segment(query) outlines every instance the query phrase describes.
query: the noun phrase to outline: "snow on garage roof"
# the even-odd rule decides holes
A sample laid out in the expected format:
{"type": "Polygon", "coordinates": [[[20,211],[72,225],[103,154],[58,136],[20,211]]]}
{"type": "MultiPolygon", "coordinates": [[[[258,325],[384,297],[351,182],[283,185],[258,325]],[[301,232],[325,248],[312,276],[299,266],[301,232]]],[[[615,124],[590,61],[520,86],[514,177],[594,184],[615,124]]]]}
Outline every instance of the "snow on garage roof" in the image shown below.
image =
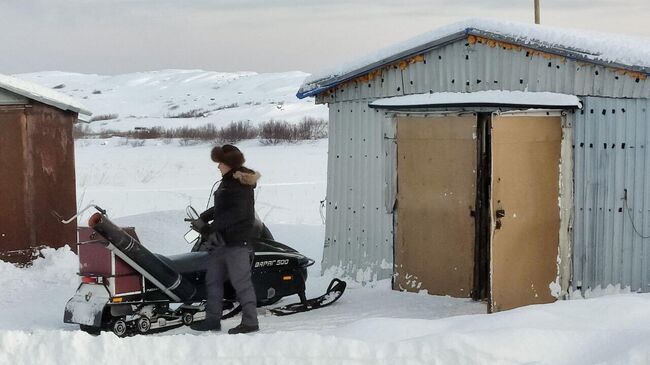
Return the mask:
{"type": "Polygon", "coordinates": [[[85,120],[84,116],[88,116],[93,115],[82,104],[73,98],[43,86],[30,82],[11,77],[6,75],[0,74],[0,88],[25,97],[57,108],[63,110],[69,110],[78,113],[80,119],[85,120]]]}
{"type": "Polygon", "coordinates": [[[650,74],[650,39],[620,34],[597,32],[486,19],[471,19],[445,26],[375,52],[349,63],[343,64],[327,71],[315,74],[306,79],[297,94],[298,99],[316,95],[330,88],[380,67],[394,62],[450,43],[473,35],[505,41],[540,50],[553,52],[567,57],[608,66],[619,67],[650,74]]]}
{"type": "Polygon", "coordinates": [[[458,93],[448,92],[416,94],[379,99],[368,105],[372,108],[403,109],[427,107],[458,106],[456,107],[471,106],[482,106],[517,107],[536,108],[545,107],[566,109],[567,108],[581,108],[581,103],[577,96],[571,95],[547,92],[533,92],[511,91],[491,90],[493,91],[482,91],[466,93],[458,93]]]}

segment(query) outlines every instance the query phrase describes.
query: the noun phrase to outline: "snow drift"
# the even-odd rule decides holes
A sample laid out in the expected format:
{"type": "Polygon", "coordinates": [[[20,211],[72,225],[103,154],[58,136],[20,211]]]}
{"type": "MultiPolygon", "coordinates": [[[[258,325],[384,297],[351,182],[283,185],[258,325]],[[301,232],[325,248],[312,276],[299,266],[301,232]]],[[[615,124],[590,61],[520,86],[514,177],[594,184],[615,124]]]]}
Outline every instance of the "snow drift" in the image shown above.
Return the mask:
{"type": "MultiPolygon", "coordinates": [[[[269,364],[472,364],[480,363],[501,364],[543,363],[554,364],[648,364],[650,356],[650,294],[629,294],[532,306],[494,314],[452,315],[476,312],[475,304],[464,300],[390,291],[387,284],[378,283],[373,287],[353,287],[340,305],[290,318],[268,316],[261,310],[262,332],[254,335],[203,334],[181,329],[159,335],[121,339],[108,332],[94,338],[60,322],[60,304],[75,286],[76,256],[67,248],[43,251],[43,256],[29,269],[18,269],[9,264],[0,262],[0,284],[5,294],[0,302],[5,314],[0,321],[0,364],[83,364],[147,363],[202,364],[215,363],[238,364],[250,363],[269,364]],[[47,314],[48,320],[38,314],[47,314]]],[[[225,327],[235,326],[237,320],[228,320],[225,327]]]]}

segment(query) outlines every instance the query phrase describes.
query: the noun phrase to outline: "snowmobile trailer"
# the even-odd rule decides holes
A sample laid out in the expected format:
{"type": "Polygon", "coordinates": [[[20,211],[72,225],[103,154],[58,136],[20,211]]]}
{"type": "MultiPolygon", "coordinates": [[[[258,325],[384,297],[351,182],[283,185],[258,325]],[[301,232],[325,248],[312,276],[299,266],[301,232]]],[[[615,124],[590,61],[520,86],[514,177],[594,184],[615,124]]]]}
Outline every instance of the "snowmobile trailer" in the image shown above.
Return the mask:
{"type": "MultiPolygon", "coordinates": [[[[79,273],[82,281],[75,294],[66,304],[63,322],[78,324],[82,330],[92,334],[98,334],[102,331],[111,331],[120,337],[164,331],[205,319],[205,274],[209,253],[201,250],[206,238],[198,234],[196,243],[191,252],[170,256],[165,256],[153,253],[140,243],[133,230],[123,229],[111,222],[101,208],[94,206],[98,211],[88,220],[92,232],[87,239],[78,241],[79,273]]],[[[332,304],[343,294],[347,283],[337,279],[332,280],[325,294],[317,298],[307,299],[305,295],[305,283],[307,279],[307,268],[315,262],[290,247],[274,240],[267,228],[260,221],[262,237],[251,242],[254,253],[252,260],[252,279],[259,306],[268,306],[287,296],[298,295],[300,302],[270,309],[273,315],[287,315],[319,308],[332,304]]],[[[240,311],[232,286],[226,282],[223,319],[232,317],[240,311]]]]}

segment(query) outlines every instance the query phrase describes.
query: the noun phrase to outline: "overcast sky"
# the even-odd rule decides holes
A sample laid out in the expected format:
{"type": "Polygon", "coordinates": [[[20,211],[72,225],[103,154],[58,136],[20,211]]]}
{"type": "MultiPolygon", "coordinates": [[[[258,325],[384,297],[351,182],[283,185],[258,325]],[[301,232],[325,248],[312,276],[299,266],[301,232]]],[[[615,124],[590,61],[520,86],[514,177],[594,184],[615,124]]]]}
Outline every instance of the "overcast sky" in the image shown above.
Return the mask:
{"type": "MultiPolygon", "coordinates": [[[[0,39],[2,50],[0,61],[0,73],[7,74],[51,70],[112,74],[170,68],[199,69],[218,71],[248,71],[269,72],[295,70],[314,72],[357,58],[369,52],[450,23],[472,17],[484,17],[527,22],[533,21],[533,0],[430,0],[426,1],[340,0],[314,1],[308,0],[22,0],[0,0],[0,39]]],[[[650,0],[542,0],[542,24],[640,35],[650,38],[650,0]]]]}

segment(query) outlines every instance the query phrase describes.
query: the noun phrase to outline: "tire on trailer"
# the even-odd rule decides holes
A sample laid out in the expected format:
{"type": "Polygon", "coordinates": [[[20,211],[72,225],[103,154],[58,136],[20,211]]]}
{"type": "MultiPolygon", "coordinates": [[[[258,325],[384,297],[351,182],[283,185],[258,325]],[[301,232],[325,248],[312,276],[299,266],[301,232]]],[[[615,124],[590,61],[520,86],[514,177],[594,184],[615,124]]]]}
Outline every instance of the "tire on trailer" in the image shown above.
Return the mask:
{"type": "Polygon", "coordinates": [[[142,334],[144,334],[148,332],[151,328],[151,322],[148,317],[143,316],[136,321],[136,326],[138,331],[142,334]]]}
{"type": "Polygon", "coordinates": [[[192,323],[193,323],[194,318],[194,314],[190,312],[187,312],[183,314],[181,318],[184,325],[189,325],[192,323]]]}
{"type": "Polygon", "coordinates": [[[127,325],[125,321],[121,319],[120,319],[116,321],[115,321],[112,326],[111,328],[114,334],[118,336],[119,337],[124,337],[127,335],[128,329],[127,325]]]}

